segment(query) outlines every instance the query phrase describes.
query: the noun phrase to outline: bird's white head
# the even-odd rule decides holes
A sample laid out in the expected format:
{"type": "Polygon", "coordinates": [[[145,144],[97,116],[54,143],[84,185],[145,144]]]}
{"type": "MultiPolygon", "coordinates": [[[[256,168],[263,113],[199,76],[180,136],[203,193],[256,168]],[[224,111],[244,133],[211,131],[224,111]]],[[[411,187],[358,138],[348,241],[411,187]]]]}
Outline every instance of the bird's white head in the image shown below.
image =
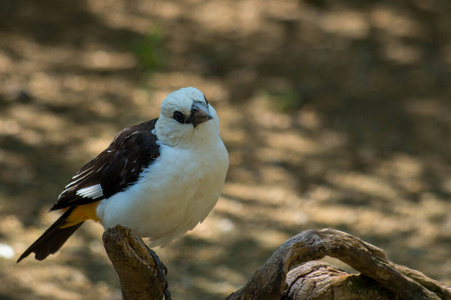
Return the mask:
{"type": "Polygon", "coordinates": [[[155,128],[157,137],[163,143],[175,147],[189,147],[197,144],[201,145],[210,142],[215,142],[219,137],[219,120],[215,110],[209,103],[201,91],[192,87],[186,87],[170,93],[163,101],[161,105],[160,115],[155,128]]]}

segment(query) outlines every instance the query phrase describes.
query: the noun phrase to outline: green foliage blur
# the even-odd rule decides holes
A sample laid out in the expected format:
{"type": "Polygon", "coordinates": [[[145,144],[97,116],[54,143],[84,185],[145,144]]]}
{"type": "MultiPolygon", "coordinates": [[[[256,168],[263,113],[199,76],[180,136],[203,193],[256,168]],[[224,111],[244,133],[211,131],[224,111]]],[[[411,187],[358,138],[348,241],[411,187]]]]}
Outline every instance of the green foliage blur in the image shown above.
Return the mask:
{"type": "Polygon", "coordinates": [[[131,51],[136,58],[140,66],[144,72],[150,73],[155,72],[159,70],[165,66],[167,61],[167,57],[166,52],[163,46],[163,39],[164,39],[162,31],[158,28],[152,28],[143,38],[136,41],[132,44],[131,51]]]}

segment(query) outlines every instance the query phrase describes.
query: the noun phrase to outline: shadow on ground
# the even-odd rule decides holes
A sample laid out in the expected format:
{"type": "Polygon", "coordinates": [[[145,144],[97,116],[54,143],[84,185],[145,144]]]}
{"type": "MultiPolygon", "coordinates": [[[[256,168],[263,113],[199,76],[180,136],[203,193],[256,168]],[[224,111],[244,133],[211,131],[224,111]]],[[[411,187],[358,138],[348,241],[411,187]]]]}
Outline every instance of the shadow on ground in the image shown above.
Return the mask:
{"type": "MultiPolygon", "coordinates": [[[[216,299],[238,289],[284,240],[303,230],[330,227],[346,231],[385,250],[393,261],[419,270],[439,280],[451,283],[451,223],[450,210],[451,179],[450,24],[451,5],[446,0],[426,1],[333,2],[320,0],[298,1],[118,1],[109,2],[77,1],[63,4],[52,1],[0,1],[0,240],[20,253],[41,233],[54,217],[45,213],[75,171],[107,146],[114,134],[121,128],[157,116],[159,102],[171,90],[188,85],[199,87],[221,115],[223,139],[229,149],[231,165],[223,196],[211,216],[192,233],[167,248],[157,250],[168,267],[171,290],[175,298],[216,299]],[[156,58],[162,61],[160,69],[153,69],[143,62],[156,58]],[[159,49],[135,47],[154,40],[159,49]]],[[[7,299],[43,298],[54,299],[108,299],[119,297],[118,283],[103,250],[99,226],[87,225],[66,245],[58,256],[40,263],[29,260],[17,266],[10,260],[0,258],[0,297],[7,299]]]]}

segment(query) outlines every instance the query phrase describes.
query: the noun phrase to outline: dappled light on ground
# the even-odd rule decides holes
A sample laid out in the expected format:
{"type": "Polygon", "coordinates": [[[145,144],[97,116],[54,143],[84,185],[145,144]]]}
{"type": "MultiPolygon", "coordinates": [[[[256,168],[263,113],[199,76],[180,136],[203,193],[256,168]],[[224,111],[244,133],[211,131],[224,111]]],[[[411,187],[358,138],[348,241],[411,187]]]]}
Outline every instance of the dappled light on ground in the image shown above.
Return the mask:
{"type": "Polygon", "coordinates": [[[166,248],[155,250],[169,269],[168,280],[174,299],[219,299],[240,288],[281,243],[302,230],[329,227],[346,231],[383,249],[392,261],[421,271],[433,278],[451,284],[451,75],[450,4],[447,0],[402,2],[392,1],[367,2],[314,0],[298,1],[229,1],[76,1],[59,4],[49,1],[0,2],[0,244],[10,245],[15,251],[14,259],[0,258],[0,299],[120,299],[119,283],[101,244],[102,227],[93,223],[84,225],[58,254],[41,263],[29,258],[16,266],[15,259],[58,215],[46,213],[71,177],[81,166],[107,147],[116,132],[122,128],[158,116],[160,102],[170,91],[185,86],[194,86],[202,90],[221,118],[221,134],[230,154],[230,169],[222,197],[211,215],[191,233],[166,248]]]}

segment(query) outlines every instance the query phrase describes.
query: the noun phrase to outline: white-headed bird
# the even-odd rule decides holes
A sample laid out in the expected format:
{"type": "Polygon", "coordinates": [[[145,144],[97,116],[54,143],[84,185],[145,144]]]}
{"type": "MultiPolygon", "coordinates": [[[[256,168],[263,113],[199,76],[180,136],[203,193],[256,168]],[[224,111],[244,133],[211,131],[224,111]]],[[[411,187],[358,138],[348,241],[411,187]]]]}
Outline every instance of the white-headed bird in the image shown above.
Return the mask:
{"type": "Polygon", "coordinates": [[[135,234],[150,238],[151,246],[166,245],[179,236],[192,229],[205,219],[215,205],[222,190],[228,168],[228,153],[219,135],[219,120],[215,110],[208,102],[201,91],[195,88],[187,87],[171,93],[163,100],[159,118],[142,123],[120,131],[109,146],[94,159],[80,169],[65,188],[51,210],[60,210],[63,215],[19,257],[18,263],[34,251],[36,260],[42,260],[59,250],[71,235],[87,220],[94,220],[102,223],[105,229],[118,224],[132,228],[135,234]]]}

